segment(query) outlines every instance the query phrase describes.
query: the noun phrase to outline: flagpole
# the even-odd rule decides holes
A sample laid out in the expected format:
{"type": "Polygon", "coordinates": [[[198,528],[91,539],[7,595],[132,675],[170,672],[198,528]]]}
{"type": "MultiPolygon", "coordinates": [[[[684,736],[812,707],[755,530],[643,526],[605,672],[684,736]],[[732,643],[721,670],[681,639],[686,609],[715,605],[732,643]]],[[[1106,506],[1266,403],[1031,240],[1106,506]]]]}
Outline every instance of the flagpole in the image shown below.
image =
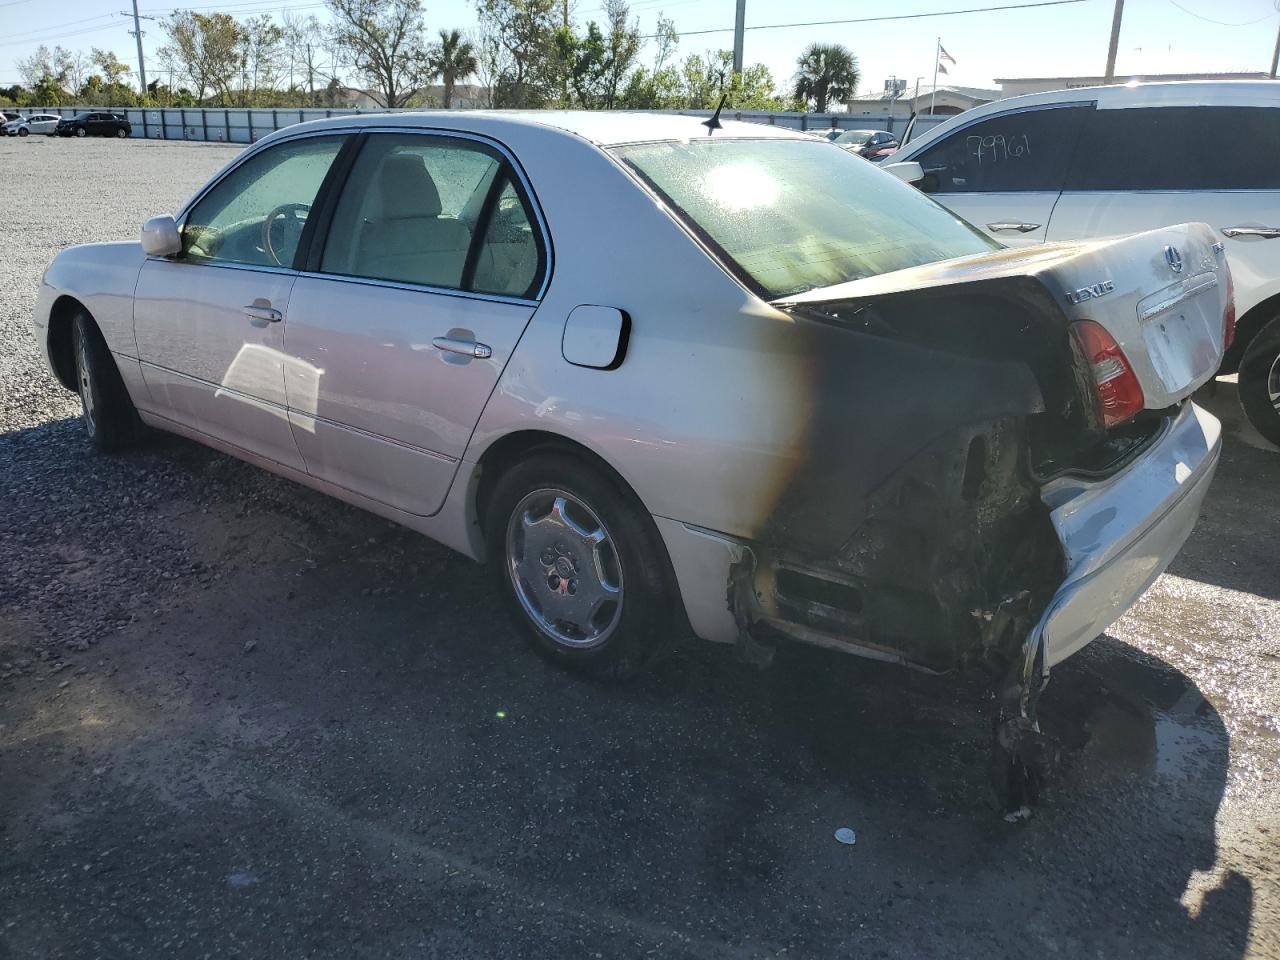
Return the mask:
{"type": "Polygon", "coordinates": [[[936,102],[936,88],[940,53],[941,53],[940,37],[936,38],[935,57],[935,70],[933,76],[933,84],[931,96],[931,100],[930,115],[933,115],[936,102]]]}

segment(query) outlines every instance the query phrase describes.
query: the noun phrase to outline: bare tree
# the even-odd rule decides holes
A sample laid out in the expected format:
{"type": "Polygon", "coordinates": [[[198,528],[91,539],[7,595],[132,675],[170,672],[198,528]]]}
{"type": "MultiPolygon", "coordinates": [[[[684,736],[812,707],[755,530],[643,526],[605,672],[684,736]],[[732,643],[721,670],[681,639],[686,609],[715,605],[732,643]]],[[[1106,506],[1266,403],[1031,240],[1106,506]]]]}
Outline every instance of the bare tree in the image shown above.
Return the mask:
{"type": "Polygon", "coordinates": [[[314,15],[302,16],[285,12],[284,17],[285,46],[289,53],[291,63],[290,82],[292,87],[295,70],[302,71],[309,104],[314,105],[316,98],[316,78],[318,74],[323,43],[323,33],[320,23],[314,15]]]}
{"type": "Polygon", "coordinates": [[[351,61],[356,72],[377,90],[370,95],[383,106],[391,108],[406,106],[429,74],[427,48],[423,33],[423,13],[421,0],[326,0],[333,18],[332,35],[335,47],[351,61]]]}
{"type": "Polygon", "coordinates": [[[279,80],[283,62],[285,34],[284,29],[277,25],[267,13],[247,20],[242,25],[242,47],[241,54],[244,73],[255,102],[260,89],[274,90],[279,80]]]}

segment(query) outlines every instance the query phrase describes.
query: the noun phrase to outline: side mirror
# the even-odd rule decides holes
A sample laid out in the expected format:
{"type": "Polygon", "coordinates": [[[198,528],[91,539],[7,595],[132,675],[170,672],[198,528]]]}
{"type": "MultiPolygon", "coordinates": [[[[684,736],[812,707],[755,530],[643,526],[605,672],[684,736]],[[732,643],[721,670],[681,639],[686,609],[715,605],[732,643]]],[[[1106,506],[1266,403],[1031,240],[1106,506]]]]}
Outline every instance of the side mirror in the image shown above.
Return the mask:
{"type": "Polygon", "coordinates": [[[175,220],[170,216],[157,216],[148,220],[142,228],[141,241],[144,251],[148,256],[161,257],[168,257],[181,253],[182,241],[175,220]]]}
{"type": "Polygon", "coordinates": [[[903,161],[883,164],[881,168],[887,172],[910,184],[916,184],[924,179],[924,172],[920,163],[915,161],[903,161]]]}

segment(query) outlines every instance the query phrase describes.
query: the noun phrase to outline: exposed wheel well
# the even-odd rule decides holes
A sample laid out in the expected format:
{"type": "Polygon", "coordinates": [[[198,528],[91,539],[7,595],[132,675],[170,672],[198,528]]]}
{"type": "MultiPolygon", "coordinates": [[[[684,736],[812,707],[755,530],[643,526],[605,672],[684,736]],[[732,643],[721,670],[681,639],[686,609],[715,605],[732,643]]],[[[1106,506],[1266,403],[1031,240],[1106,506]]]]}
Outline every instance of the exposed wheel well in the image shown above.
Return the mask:
{"type": "Polygon", "coordinates": [[[1280,315],[1280,293],[1260,302],[1237,320],[1236,335],[1231,347],[1227,350],[1220,373],[1236,373],[1243,354],[1249,343],[1268,322],[1280,315]]]}
{"type": "Polygon", "coordinates": [[[68,295],[63,295],[56,300],[51,309],[48,331],[48,350],[51,366],[57,379],[65,388],[74,392],[76,387],[75,363],[73,354],[72,333],[72,323],[75,316],[80,312],[89,313],[78,300],[68,295]]]}

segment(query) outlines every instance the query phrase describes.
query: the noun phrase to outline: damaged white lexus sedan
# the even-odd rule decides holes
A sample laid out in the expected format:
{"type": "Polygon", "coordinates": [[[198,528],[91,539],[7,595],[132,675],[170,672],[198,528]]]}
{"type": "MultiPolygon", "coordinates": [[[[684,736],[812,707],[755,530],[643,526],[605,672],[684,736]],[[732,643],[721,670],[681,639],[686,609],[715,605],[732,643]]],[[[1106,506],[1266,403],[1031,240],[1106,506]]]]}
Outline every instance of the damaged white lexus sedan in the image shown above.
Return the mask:
{"type": "Polygon", "coordinates": [[[997,755],[1015,793],[1033,781],[1042,751],[1035,712],[1049,670],[1115,621],[1167,566],[1192,529],[1219,456],[1219,424],[1188,397],[1216,371],[1234,316],[1223,248],[1203,225],[1184,225],[1121,239],[1004,250],[916,190],[835,145],[780,128],[673,116],[539,113],[401,114],[300,123],[249,147],[173,216],[149,220],[139,242],[86,245],[61,252],[44,275],[33,326],[58,380],[81,395],[89,438],[105,452],[128,443],[139,423],[185,435],[398,522],[491,565],[512,608],[537,646],[561,662],[598,672],[625,672],[682,630],[765,655],[779,635],[938,672],[970,666],[991,670],[998,692],[997,755]]]}

